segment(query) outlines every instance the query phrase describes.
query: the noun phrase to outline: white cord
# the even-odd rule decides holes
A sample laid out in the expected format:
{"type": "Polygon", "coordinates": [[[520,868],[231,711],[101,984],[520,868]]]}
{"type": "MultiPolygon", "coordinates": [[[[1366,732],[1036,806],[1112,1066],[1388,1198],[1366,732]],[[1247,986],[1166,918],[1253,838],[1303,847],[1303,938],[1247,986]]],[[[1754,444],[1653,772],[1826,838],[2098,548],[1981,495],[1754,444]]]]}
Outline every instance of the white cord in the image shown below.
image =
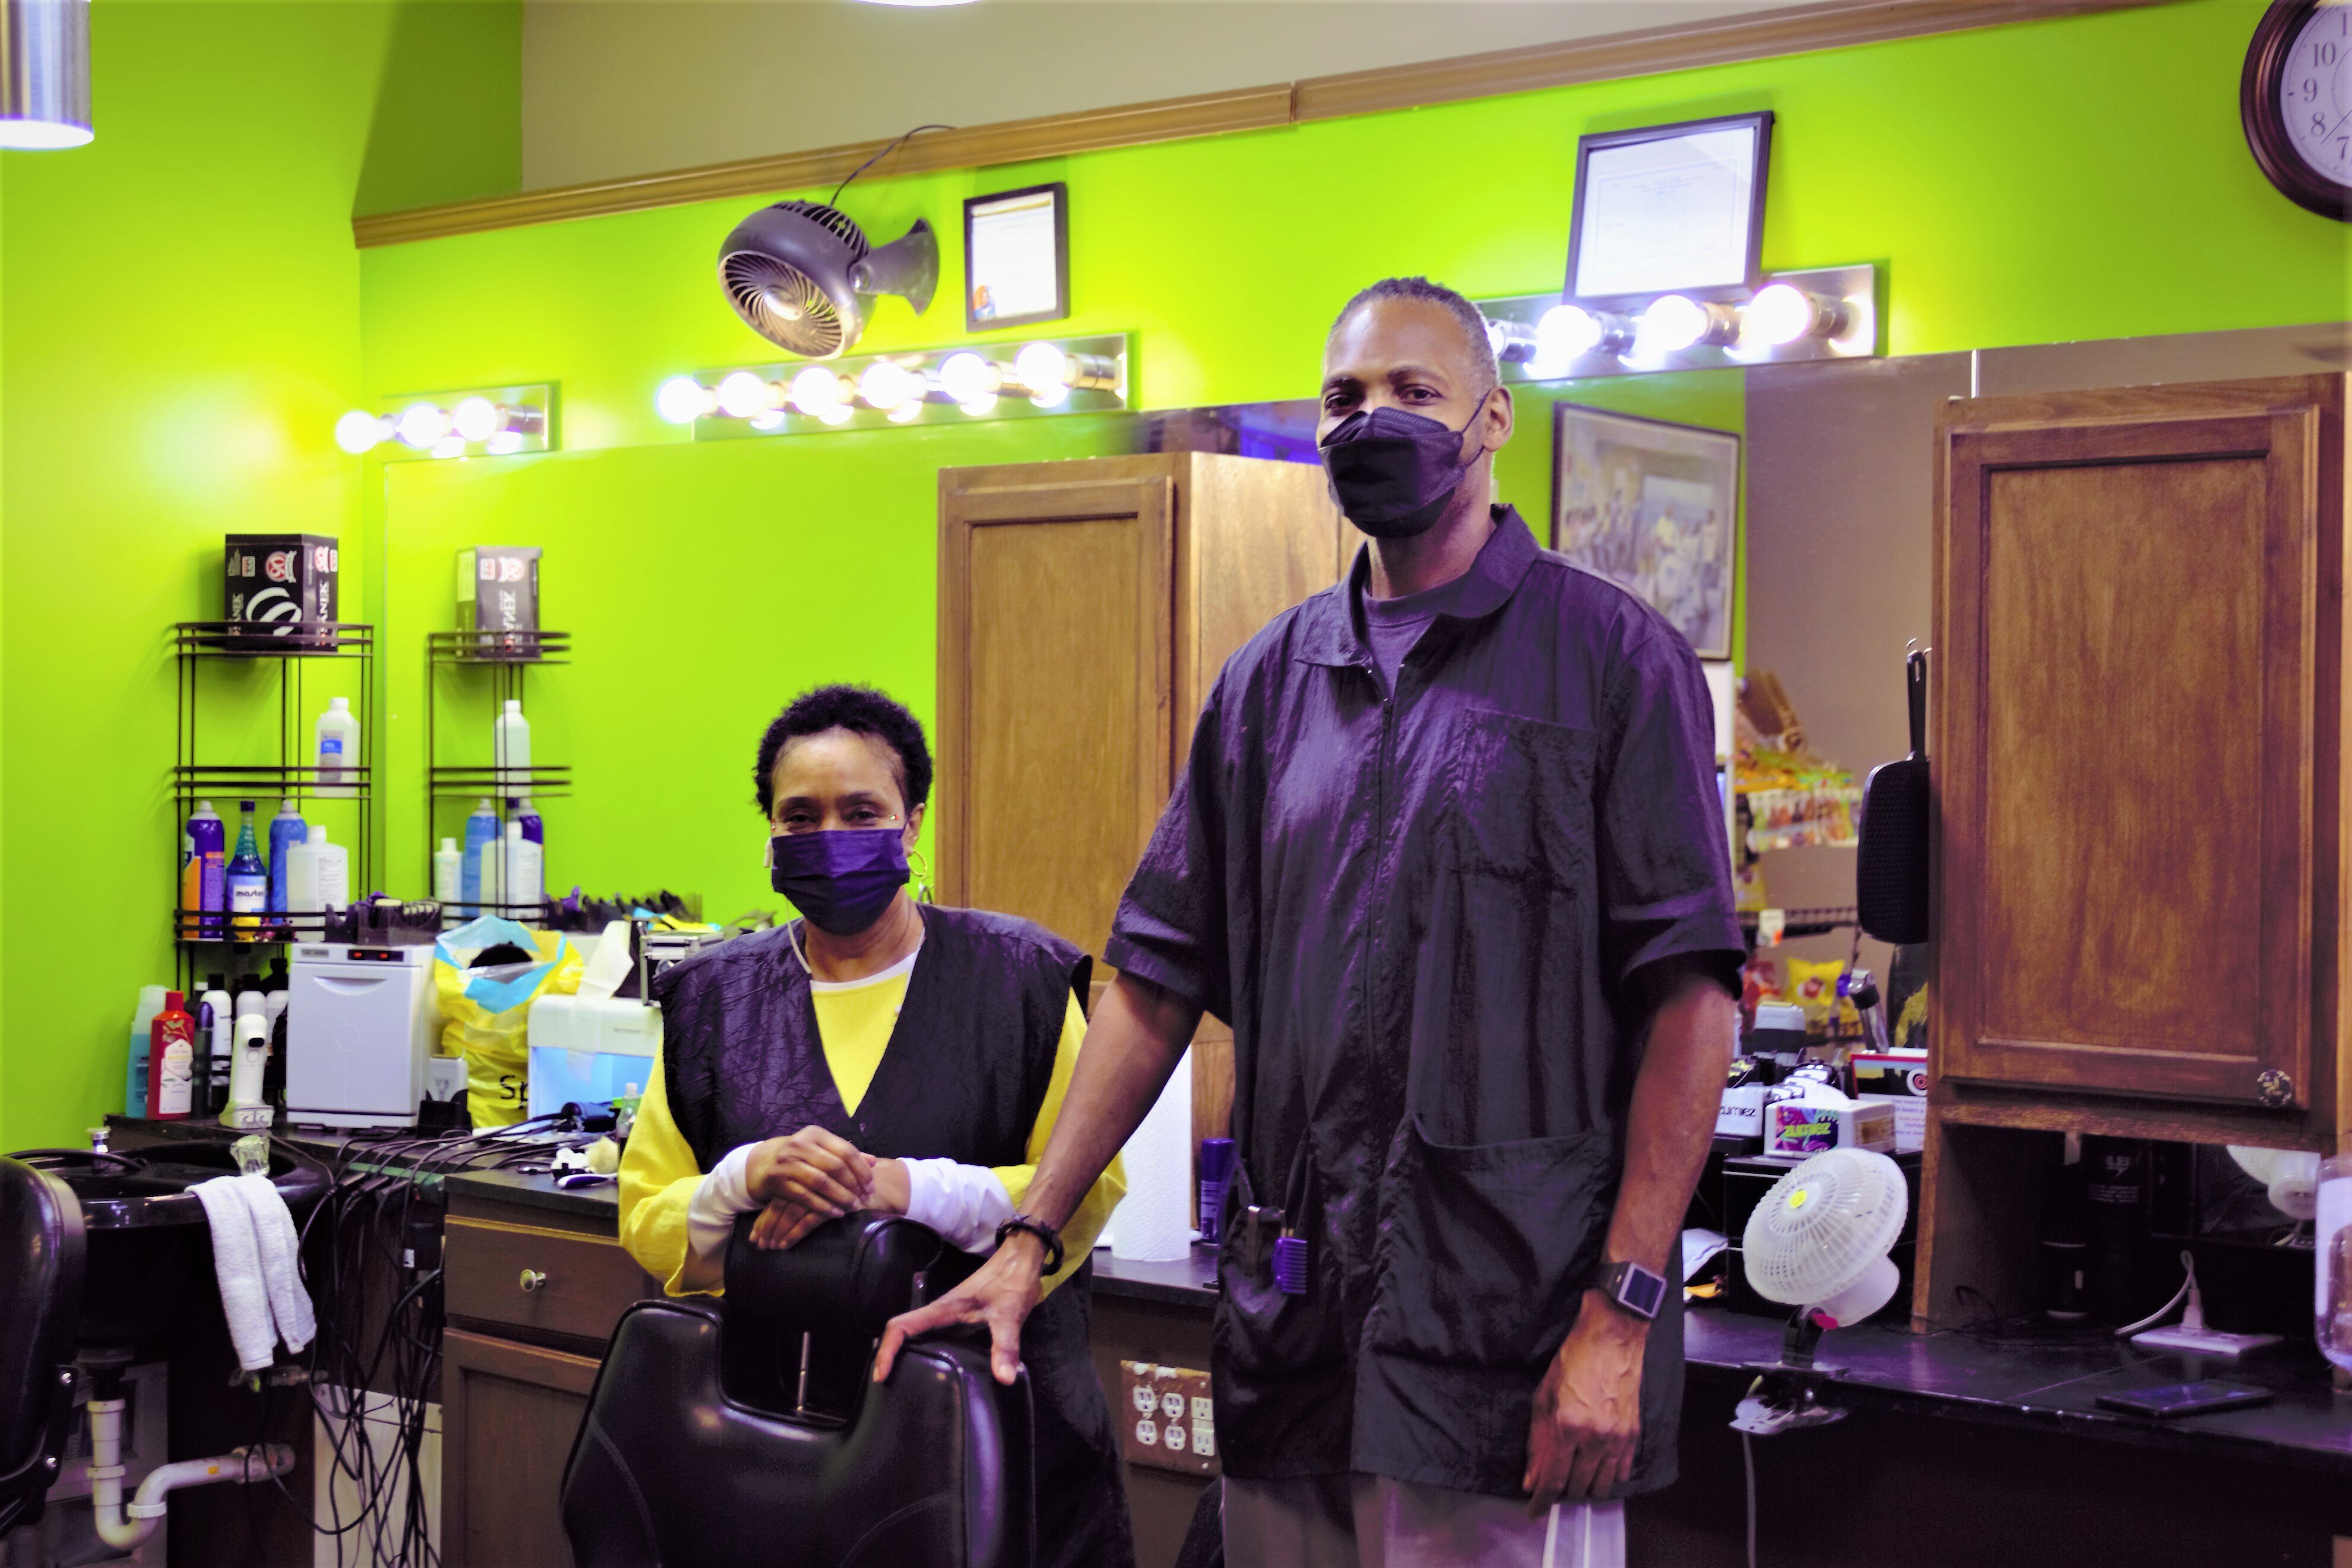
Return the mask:
{"type": "Polygon", "coordinates": [[[2187,1298],[2192,1297],[2196,1290],[2193,1256],[2185,1250],[2179,1256],[2186,1272],[2183,1284],[2165,1304],[2147,1318],[2115,1331],[2115,1338],[2122,1339],[2153,1326],[2167,1317],[2187,1298]]]}
{"type": "Polygon", "coordinates": [[[1757,1568],[1757,1515],[1758,1504],[1756,1479],[1752,1450],[1752,1436],[1744,1431],[1741,1436],[1747,1490],[1746,1501],[1747,1549],[1748,1568],[1757,1568]]]}

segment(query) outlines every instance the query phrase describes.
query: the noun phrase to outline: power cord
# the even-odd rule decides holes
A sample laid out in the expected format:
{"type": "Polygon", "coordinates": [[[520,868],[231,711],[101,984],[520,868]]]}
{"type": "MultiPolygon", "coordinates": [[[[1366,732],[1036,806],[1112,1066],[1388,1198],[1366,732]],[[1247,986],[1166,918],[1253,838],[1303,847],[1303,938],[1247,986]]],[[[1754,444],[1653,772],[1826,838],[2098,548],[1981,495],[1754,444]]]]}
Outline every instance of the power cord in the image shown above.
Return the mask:
{"type": "Polygon", "coordinates": [[[1752,1436],[1743,1431],[1740,1436],[1746,1480],[1746,1542],[1748,1568],[1758,1568],[1758,1490],[1752,1447],[1752,1436]]]}
{"type": "Polygon", "coordinates": [[[836,186],[825,204],[828,207],[834,205],[841,194],[853,182],[883,158],[899,147],[914,135],[925,131],[939,131],[954,130],[953,126],[938,123],[929,123],[916,127],[894,139],[858,166],[836,186]]]}

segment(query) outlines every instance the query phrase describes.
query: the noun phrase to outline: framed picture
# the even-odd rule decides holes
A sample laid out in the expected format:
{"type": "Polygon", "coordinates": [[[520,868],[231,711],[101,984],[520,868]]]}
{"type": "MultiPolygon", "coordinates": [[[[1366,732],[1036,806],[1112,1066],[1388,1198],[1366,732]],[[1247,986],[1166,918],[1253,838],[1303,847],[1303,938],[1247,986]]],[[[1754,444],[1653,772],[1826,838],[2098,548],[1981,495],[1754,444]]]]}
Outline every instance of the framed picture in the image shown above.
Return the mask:
{"type": "Polygon", "coordinates": [[[1566,291],[1570,300],[1608,308],[1629,308],[1667,292],[1680,292],[1700,300],[1744,298],[1761,282],[1760,250],[1772,113],[1763,112],[1589,135],[1580,138],[1566,291]]]}
{"type": "Polygon", "coordinates": [[[969,199],[964,203],[967,330],[975,331],[1066,319],[1072,313],[1069,298],[1066,184],[1059,182],[969,199]]]}
{"type": "Polygon", "coordinates": [[[1730,657],[1741,438],[1729,433],[1560,403],[1554,405],[1556,447],[1551,547],[1578,565],[1615,581],[1653,605],[1680,631],[1703,660],[1730,657]]]}

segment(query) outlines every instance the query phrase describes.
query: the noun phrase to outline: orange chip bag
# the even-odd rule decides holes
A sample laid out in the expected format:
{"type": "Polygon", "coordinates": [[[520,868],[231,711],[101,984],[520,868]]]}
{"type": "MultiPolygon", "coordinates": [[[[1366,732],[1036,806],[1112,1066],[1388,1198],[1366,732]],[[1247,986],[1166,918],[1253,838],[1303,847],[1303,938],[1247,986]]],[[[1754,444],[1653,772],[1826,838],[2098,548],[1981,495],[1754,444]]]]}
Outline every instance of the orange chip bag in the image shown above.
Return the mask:
{"type": "Polygon", "coordinates": [[[1831,1021],[1839,1000],[1838,984],[1845,965],[1837,960],[1816,962],[1790,959],[1786,961],[1786,974],[1782,988],[1784,999],[1803,1008],[1809,1035],[1826,1036],[1831,1032],[1831,1021]]]}

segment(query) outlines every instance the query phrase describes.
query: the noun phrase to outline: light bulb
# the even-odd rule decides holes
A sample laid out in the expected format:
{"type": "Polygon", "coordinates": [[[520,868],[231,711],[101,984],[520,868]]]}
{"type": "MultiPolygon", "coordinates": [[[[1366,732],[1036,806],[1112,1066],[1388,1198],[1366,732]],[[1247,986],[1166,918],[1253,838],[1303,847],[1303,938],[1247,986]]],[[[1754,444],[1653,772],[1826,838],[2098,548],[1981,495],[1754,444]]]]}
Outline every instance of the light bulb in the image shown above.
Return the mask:
{"type": "Polygon", "coordinates": [[[999,399],[995,393],[990,392],[959,404],[960,411],[968,416],[977,417],[985,416],[992,412],[999,399]]]}
{"type": "Polygon", "coordinates": [[[961,405],[967,405],[985,398],[992,407],[993,396],[1003,383],[1003,374],[999,366],[977,353],[963,351],[950,355],[937,367],[940,384],[950,400],[961,405]]]}
{"type": "Polygon", "coordinates": [[[772,405],[772,388],[764,378],[751,371],[737,371],[721,379],[717,389],[717,405],[719,412],[730,417],[746,418],[769,409],[772,405]]]}
{"type": "Polygon", "coordinates": [[[828,426],[837,426],[848,423],[853,416],[855,411],[846,401],[838,401],[825,407],[817,416],[828,426]]]}
{"type": "Polygon", "coordinates": [[[395,428],[396,437],[404,444],[419,450],[430,448],[450,432],[449,416],[431,403],[420,402],[411,405],[399,416],[395,428]]]}
{"type": "Polygon", "coordinates": [[[473,395],[461,400],[452,412],[452,424],[457,434],[468,443],[486,442],[500,426],[500,409],[487,397],[473,395]]]}
{"type": "Polygon", "coordinates": [[[789,385],[788,401],[793,408],[809,416],[822,417],[835,408],[845,405],[847,395],[843,377],[831,369],[811,365],[798,373],[789,385]]]}
{"type": "Polygon", "coordinates": [[[463,437],[453,432],[437,440],[430,448],[430,456],[436,458],[460,458],[465,455],[467,444],[463,437]]]}
{"type": "Polygon", "coordinates": [[[1573,304],[1561,303],[1546,310],[1537,324],[1538,356],[1547,363],[1566,363],[1599,346],[1604,335],[1601,321],[1591,312],[1573,304]]]}
{"type": "Polygon", "coordinates": [[[713,405],[709,391],[692,376],[679,375],[666,380],[657,390],[655,401],[656,414],[667,422],[677,425],[688,425],[710,412],[713,405]]]}
{"type": "Polygon", "coordinates": [[[519,432],[502,429],[494,432],[486,439],[486,451],[490,455],[509,455],[519,452],[522,447],[524,437],[519,432]]]}
{"type": "Polygon", "coordinates": [[[888,410],[887,416],[889,421],[895,424],[908,424],[920,417],[925,405],[923,399],[918,396],[901,403],[888,410]]]}
{"type": "Polygon", "coordinates": [[[765,432],[773,431],[783,426],[786,421],[786,413],[781,409],[770,409],[750,416],[747,422],[751,429],[765,432]]]}
{"type": "Polygon", "coordinates": [[[1071,396],[1071,388],[1066,384],[1055,384],[1034,392],[1030,400],[1034,406],[1043,409],[1055,409],[1066,406],[1071,396]]]}
{"type": "Polygon", "coordinates": [[[382,425],[377,416],[363,411],[353,410],[343,415],[334,426],[334,438],[341,448],[354,455],[365,453],[375,446],[383,436],[382,425]]]}
{"type": "Polygon", "coordinates": [[[1033,342],[1024,346],[1015,356],[1013,366],[1015,378],[1030,390],[1042,405],[1055,405],[1066,398],[1073,378],[1069,358],[1061,348],[1050,342],[1033,342]]]}
{"type": "Polygon", "coordinates": [[[870,407],[890,414],[910,403],[919,403],[925,384],[920,374],[893,361],[878,360],[866,367],[858,379],[858,394],[870,407]]]}
{"type": "Polygon", "coordinates": [[[1669,353],[1694,347],[1706,336],[1711,321],[1704,307],[1684,295],[1669,294],[1653,302],[1640,318],[1639,335],[1642,349],[1651,353],[1669,353]]]}
{"type": "Polygon", "coordinates": [[[1769,284],[1748,302],[1742,313],[1742,336],[1768,345],[1780,346],[1793,342],[1813,331],[1817,317],[1813,301],[1804,292],[1787,283],[1769,284]]]}

